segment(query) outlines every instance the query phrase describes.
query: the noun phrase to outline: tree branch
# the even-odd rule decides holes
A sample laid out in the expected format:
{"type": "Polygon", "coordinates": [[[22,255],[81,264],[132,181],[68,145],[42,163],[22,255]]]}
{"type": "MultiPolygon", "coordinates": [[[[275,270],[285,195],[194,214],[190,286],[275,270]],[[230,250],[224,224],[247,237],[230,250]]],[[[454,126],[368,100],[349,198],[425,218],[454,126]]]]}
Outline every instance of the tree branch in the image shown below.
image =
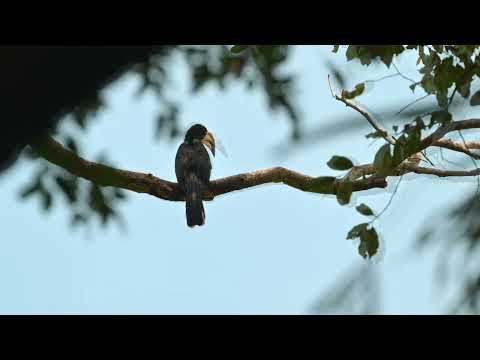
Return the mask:
{"type": "Polygon", "coordinates": [[[407,172],[411,172],[419,174],[423,174],[434,175],[440,177],[452,177],[459,176],[457,177],[475,176],[480,175],[480,169],[478,169],[467,171],[442,170],[434,168],[421,167],[410,163],[406,163],[401,165],[402,170],[403,168],[407,172]]]}
{"type": "MultiPolygon", "coordinates": [[[[139,193],[146,193],[170,201],[184,201],[184,194],[177,183],[157,178],[151,174],[134,172],[122,170],[85,160],[63,146],[51,137],[47,137],[31,144],[32,149],[39,155],[50,162],[63,168],[74,175],[93,182],[100,186],[111,186],[121,188],[139,193]]],[[[204,200],[213,200],[214,197],[231,192],[269,183],[282,183],[288,186],[307,192],[314,192],[309,190],[315,178],[298,173],[281,166],[253,172],[240,174],[211,181],[208,189],[203,195],[204,200]]],[[[367,178],[363,178],[353,182],[353,191],[361,191],[373,188],[385,188],[387,184],[385,177],[371,176],[367,178]]],[[[342,178],[334,181],[331,191],[324,193],[335,195],[342,178]]]]}
{"type": "Polygon", "coordinates": [[[334,98],[339,101],[343,103],[348,107],[352,108],[361,114],[371,125],[374,129],[378,131],[385,140],[391,144],[395,144],[395,139],[389,135],[387,131],[382,128],[377,122],[376,120],[371,117],[369,113],[361,108],[356,104],[354,102],[336,94],[333,89],[330,81],[329,74],[328,76],[328,81],[331,93],[334,98]]]}
{"type": "Polygon", "coordinates": [[[457,143],[449,139],[446,140],[442,139],[435,141],[432,145],[432,146],[444,148],[454,151],[461,152],[466,154],[471,157],[475,159],[480,159],[480,155],[474,153],[469,150],[472,149],[480,149],[480,142],[467,142],[464,144],[457,143]]]}
{"type": "Polygon", "coordinates": [[[446,124],[440,127],[435,131],[421,141],[421,150],[425,149],[432,145],[433,143],[442,138],[448,133],[453,131],[467,129],[480,128],[480,119],[468,119],[466,120],[454,121],[446,124]]]}

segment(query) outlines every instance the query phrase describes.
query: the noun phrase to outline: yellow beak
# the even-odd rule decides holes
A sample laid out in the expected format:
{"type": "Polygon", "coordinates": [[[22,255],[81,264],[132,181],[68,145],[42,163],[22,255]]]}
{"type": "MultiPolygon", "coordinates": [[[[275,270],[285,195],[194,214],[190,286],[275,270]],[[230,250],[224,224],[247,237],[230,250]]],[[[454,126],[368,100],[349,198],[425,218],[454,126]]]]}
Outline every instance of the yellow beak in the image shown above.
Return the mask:
{"type": "Polygon", "coordinates": [[[207,132],[207,133],[202,140],[202,143],[208,147],[211,151],[213,156],[215,156],[215,141],[213,136],[214,135],[209,132],[207,132]]]}

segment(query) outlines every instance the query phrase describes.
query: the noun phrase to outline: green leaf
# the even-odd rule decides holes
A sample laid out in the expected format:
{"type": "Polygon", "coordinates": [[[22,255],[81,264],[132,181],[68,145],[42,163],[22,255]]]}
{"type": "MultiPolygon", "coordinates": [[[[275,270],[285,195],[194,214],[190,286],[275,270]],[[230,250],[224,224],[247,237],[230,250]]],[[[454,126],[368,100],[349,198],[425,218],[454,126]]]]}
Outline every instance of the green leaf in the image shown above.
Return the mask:
{"type": "Polygon", "coordinates": [[[333,188],[333,184],[337,178],[333,177],[325,176],[323,177],[318,177],[312,180],[312,181],[309,188],[308,187],[308,191],[317,193],[328,194],[332,194],[334,189],[333,188]]]}
{"type": "Polygon", "coordinates": [[[340,182],[338,188],[336,196],[338,203],[343,206],[344,205],[348,204],[350,201],[353,190],[353,186],[352,182],[348,180],[345,180],[340,182]]]}
{"type": "Polygon", "coordinates": [[[432,94],[436,92],[437,89],[432,76],[430,75],[432,74],[425,74],[421,81],[421,84],[423,88],[428,94],[432,94]]]}
{"type": "Polygon", "coordinates": [[[470,91],[471,79],[470,79],[466,77],[465,78],[458,80],[456,84],[457,86],[457,90],[461,95],[464,99],[465,98],[469,97],[470,93],[470,91]]]}
{"type": "Polygon", "coordinates": [[[355,226],[348,232],[347,237],[346,239],[348,240],[358,238],[362,232],[366,231],[369,224],[370,223],[362,223],[355,226]]]}
{"type": "Polygon", "coordinates": [[[373,216],[374,214],[370,207],[363,203],[356,207],[356,210],[361,214],[367,216],[373,216]]]}
{"type": "Polygon", "coordinates": [[[349,91],[343,90],[342,93],[342,97],[346,99],[354,99],[354,98],[359,96],[364,92],[365,88],[365,84],[364,83],[360,83],[356,85],[353,91],[349,91]]]}
{"type": "Polygon", "coordinates": [[[358,57],[357,49],[357,45],[349,45],[346,52],[347,61],[353,60],[354,58],[358,57]]]}
{"type": "Polygon", "coordinates": [[[415,87],[419,84],[416,83],[414,83],[409,86],[409,87],[412,91],[413,93],[415,89],[415,87]]]}
{"type": "Polygon", "coordinates": [[[480,90],[473,94],[472,97],[470,99],[470,105],[472,106],[476,106],[480,105],[480,90]]]}
{"type": "Polygon", "coordinates": [[[331,169],[336,170],[347,170],[353,167],[354,166],[352,162],[352,161],[345,157],[334,155],[327,163],[327,164],[331,169]]]}
{"type": "Polygon", "coordinates": [[[392,166],[395,167],[401,163],[406,157],[406,150],[407,140],[405,136],[406,135],[402,135],[396,142],[394,146],[392,162],[392,166]]]}
{"type": "Polygon", "coordinates": [[[248,45],[234,45],[230,50],[232,53],[237,54],[242,52],[248,48],[250,46],[248,45]]]}
{"type": "Polygon", "coordinates": [[[447,94],[442,92],[437,92],[436,97],[438,105],[442,108],[446,108],[448,104],[448,101],[447,94]]]}
{"type": "Polygon", "coordinates": [[[406,139],[406,143],[404,147],[405,153],[404,158],[406,158],[416,153],[420,150],[421,144],[421,128],[416,126],[415,126],[413,127],[412,127],[407,130],[408,136],[406,139]]]}
{"type": "Polygon", "coordinates": [[[380,176],[387,176],[391,171],[393,167],[392,157],[390,151],[390,144],[385,144],[378,150],[375,156],[374,161],[374,166],[376,173],[380,176]]]}
{"type": "Polygon", "coordinates": [[[333,53],[337,53],[339,49],[339,46],[341,45],[334,45],[334,49],[332,51],[333,53]]]}
{"type": "Polygon", "coordinates": [[[451,121],[452,120],[452,116],[448,111],[444,110],[438,110],[440,111],[436,111],[431,114],[431,121],[435,123],[442,124],[442,125],[447,123],[451,121]]]}
{"type": "Polygon", "coordinates": [[[377,253],[379,245],[378,236],[376,231],[374,228],[360,232],[360,244],[358,248],[359,254],[364,258],[368,258],[373,256],[377,253]]]}

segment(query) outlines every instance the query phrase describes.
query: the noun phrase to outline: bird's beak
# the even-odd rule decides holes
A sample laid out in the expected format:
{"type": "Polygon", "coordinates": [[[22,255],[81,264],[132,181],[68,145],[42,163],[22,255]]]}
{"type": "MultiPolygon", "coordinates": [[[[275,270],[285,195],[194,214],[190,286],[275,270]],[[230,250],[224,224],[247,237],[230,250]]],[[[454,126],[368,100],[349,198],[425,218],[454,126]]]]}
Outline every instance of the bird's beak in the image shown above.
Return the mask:
{"type": "Polygon", "coordinates": [[[208,147],[211,151],[213,156],[215,156],[215,141],[213,135],[209,132],[207,132],[207,133],[202,140],[202,143],[208,147]]]}

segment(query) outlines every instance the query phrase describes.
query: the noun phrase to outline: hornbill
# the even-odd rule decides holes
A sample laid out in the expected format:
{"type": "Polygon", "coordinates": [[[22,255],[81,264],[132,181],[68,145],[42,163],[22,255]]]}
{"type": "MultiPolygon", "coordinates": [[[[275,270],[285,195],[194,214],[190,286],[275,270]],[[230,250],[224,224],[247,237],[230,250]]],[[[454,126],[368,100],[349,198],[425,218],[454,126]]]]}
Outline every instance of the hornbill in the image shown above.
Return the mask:
{"type": "Polygon", "coordinates": [[[183,142],[178,149],[175,160],[175,170],[178,183],[185,195],[187,225],[191,227],[204,225],[205,221],[205,214],[202,199],[202,194],[208,187],[212,167],[208,153],[204,145],[206,145],[211,151],[213,156],[215,156],[215,141],[213,136],[203,125],[195,124],[187,131],[183,142]]]}

